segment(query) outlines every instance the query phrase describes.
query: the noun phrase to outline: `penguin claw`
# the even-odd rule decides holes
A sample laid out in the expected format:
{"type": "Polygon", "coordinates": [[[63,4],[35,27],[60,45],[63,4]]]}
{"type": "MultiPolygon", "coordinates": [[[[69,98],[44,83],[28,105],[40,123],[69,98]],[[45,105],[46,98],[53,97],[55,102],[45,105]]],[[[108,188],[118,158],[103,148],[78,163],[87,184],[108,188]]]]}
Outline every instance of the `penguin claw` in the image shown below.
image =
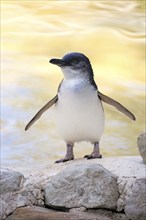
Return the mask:
{"type": "Polygon", "coordinates": [[[60,159],[54,162],[57,163],[62,163],[72,160],[74,160],[74,158],[64,158],[60,159]]]}
{"type": "Polygon", "coordinates": [[[89,154],[91,155],[85,155],[84,158],[91,159],[102,158],[102,157],[101,153],[100,155],[95,155],[89,154]]]}

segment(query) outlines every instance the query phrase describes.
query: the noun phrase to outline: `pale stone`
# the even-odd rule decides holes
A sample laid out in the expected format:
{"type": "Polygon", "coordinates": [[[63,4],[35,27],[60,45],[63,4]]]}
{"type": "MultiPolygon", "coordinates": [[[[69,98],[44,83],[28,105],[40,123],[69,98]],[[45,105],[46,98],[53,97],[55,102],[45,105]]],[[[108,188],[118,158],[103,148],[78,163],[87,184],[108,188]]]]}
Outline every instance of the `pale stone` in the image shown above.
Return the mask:
{"type": "Polygon", "coordinates": [[[143,163],[141,156],[127,156],[123,157],[116,157],[97,159],[92,160],[82,159],[76,159],[72,161],[69,161],[65,163],[53,164],[43,165],[36,169],[35,168],[29,169],[25,169],[19,168],[14,167],[14,169],[24,174],[27,182],[30,183],[37,185],[42,184],[40,185],[45,186],[49,178],[56,175],[61,171],[65,169],[70,165],[72,166],[76,164],[84,165],[93,163],[102,165],[103,167],[119,177],[134,177],[138,178],[145,177],[145,171],[146,167],[143,163]]]}
{"type": "Polygon", "coordinates": [[[127,178],[123,177],[118,179],[119,193],[120,191],[120,197],[118,201],[117,206],[118,211],[120,211],[124,210],[128,218],[134,220],[141,220],[146,219],[146,178],[127,178]]]}
{"type": "MultiPolygon", "coordinates": [[[[60,164],[53,164],[43,165],[36,169],[16,168],[15,169],[18,173],[18,171],[24,174],[25,180],[23,176],[18,186],[17,184],[15,188],[6,188],[1,195],[1,214],[0,219],[3,219],[18,208],[24,206],[33,205],[40,206],[44,206],[44,192],[43,190],[50,180],[52,178],[59,175],[64,170],[68,170],[72,166],[78,165],[82,167],[90,165],[96,165],[100,164],[111,173],[118,177],[117,182],[119,194],[117,205],[117,210],[123,213],[116,213],[108,211],[108,216],[104,215],[106,220],[106,218],[117,220],[117,219],[124,220],[128,218],[124,215],[125,209],[127,216],[132,216],[131,220],[135,215],[139,220],[141,215],[144,216],[144,205],[145,191],[144,191],[146,175],[146,167],[142,160],[141,156],[133,156],[131,157],[124,157],[106,158],[90,160],[83,159],[79,159],[60,164]],[[135,184],[139,186],[138,190],[134,190],[135,184]],[[139,210],[136,215],[135,210],[139,210]],[[134,213],[134,216],[131,214],[134,213]],[[135,182],[138,180],[139,182],[135,182]]],[[[85,208],[81,205],[77,211],[83,212],[85,208]]],[[[97,219],[99,213],[96,213],[97,219]]],[[[70,170],[68,174],[70,176],[70,170]]],[[[104,214],[101,212],[101,216],[104,214]]],[[[85,177],[87,176],[85,172],[85,177]]],[[[105,214],[106,209],[104,209],[105,214]]],[[[12,174],[12,171],[9,172],[12,174]]]]}
{"type": "Polygon", "coordinates": [[[18,190],[19,190],[22,185],[24,181],[24,176],[19,172],[14,171],[9,169],[1,169],[1,173],[0,186],[0,193],[3,194],[9,192],[14,192],[18,190]]]}
{"type": "Polygon", "coordinates": [[[125,210],[124,208],[126,215],[130,218],[128,219],[137,220],[142,220],[146,219],[146,179],[140,178],[142,179],[136,179],[134,180],[132,186],[131,184],[131,189],[127,191],[126,195],[125,204],[125,210]]]}
{"type": "Polygon", "coordinates": [[[31,184],[26,181],[25,181],[24,177],[21,173],[17,172],[7,169],[2,169],[1,182],[0,180],[1,192],[1,202],[2,200],[1,206],[0,219],[4,219],[11,213],[16,209],[19,207],[21,207],[34,204],[39,205],[45,204],[43,202],[43,196],[41,190],[41,186],[37,185],[36,187],[35,183],[31,183],[31,184]]]}
{"type": "Polygon", "coordinates": [[[52,177],[44,189],[45,191],[45,201],[46,205],[53,207],[63,207],[68,208],[79,207],[83,206],[87,208],[99,208],[116,209],[117,201],[119,196],[118,192],[117,181],[117,177],[107,170],[102,166],[98,164],[90,163],[92,164],[73,165],[69,166],[57,175],[52,177]]]}
{"type": "Polygon", "coordinates": [[[137,141],[137,142],[140,154],[143,159],[143,161],[146,165],[146,133],[141,134],[138,138],[137,141]]]}
{"type": "Polygon", "coordinates": [[[0,197],[0,219],[7,217],[6,216],[6,211],[7,205],[4,200],[3,201],[0,197]]]}

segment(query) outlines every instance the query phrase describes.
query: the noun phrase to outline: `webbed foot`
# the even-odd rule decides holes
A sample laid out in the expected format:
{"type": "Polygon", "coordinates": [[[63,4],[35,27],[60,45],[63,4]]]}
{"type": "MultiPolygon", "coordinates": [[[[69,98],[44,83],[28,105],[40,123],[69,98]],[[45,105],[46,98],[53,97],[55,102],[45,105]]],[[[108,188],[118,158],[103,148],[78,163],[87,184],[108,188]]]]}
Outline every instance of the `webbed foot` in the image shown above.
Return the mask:
{"type": "Polygon", "coordinates": [[[57,163],[63,163],[71,160],[75,160],[74,159],[73,157],[69,158],[65,157],[61,159],[60,159],[54,162],[57,163]]]}
{"type": "Polygon", "coordinates": [[[84,158],[91,159],[102,158],[102,155],[101,154],[95,155],[97,154],[91,154],[89,155],[85,155],[84,158]]]}

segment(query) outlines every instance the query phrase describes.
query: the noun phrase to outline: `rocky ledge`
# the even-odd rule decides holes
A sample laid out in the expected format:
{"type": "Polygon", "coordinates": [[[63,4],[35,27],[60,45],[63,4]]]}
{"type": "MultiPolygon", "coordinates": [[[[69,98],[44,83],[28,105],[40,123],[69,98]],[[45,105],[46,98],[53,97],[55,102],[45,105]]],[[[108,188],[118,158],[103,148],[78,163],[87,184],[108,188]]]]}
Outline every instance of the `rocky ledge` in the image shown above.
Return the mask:
{"type": "Polygon", "coordinates": [[[109,158],[89,160],[83,159],[71,161],[61,164],[51,164],[45,167],[41,167],[36,170],[28,170],[17,169],[13,170],[7,169],[2,169],[0,187],[1,185],[1,202],[0,219],[15,220],[86,220],[142,220],[146,219],[146,167],[141,157],[137,156],[138,157],[123,157],[109,158]]]}

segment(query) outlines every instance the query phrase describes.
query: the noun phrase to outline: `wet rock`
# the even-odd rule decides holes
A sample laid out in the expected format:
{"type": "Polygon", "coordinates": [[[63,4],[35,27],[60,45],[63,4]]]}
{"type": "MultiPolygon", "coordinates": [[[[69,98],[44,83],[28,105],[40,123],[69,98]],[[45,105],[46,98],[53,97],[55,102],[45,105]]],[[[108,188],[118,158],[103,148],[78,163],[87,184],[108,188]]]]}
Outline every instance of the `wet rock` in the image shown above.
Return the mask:
{"type": "Polygon", "coordinates": [[[19,190],[22,185],[24,181],[24,176],[19,172],[14,171],[9,169],[2,169],[1,171],[0,188],[0,194],[4,194],[10,192],[14,192],[18,190],[19,190]]]}
{"type": "Polygon", "coordinates": [[[146,133],[141,134],[138,138],[137,141],[137,142],[139,150],[139,152],[142,158],[143,158],[143,161],[146,165],[146,133]]]}
{"type": "Polygon", "coordinates": [[[63,207],[68,208],[79,207],[83,206],[87,208],[97,208],[116,209],[117,201],[119,196],[117,184],[117,177],[110,172],[102,166],[98,164],[91,163],[89,164],[77,164],[69,166],[57,175],[51,178],[47,185],[46,185],[44,189],[45,193],[45,203],[49,206],[58,208],[63,207]]]}

